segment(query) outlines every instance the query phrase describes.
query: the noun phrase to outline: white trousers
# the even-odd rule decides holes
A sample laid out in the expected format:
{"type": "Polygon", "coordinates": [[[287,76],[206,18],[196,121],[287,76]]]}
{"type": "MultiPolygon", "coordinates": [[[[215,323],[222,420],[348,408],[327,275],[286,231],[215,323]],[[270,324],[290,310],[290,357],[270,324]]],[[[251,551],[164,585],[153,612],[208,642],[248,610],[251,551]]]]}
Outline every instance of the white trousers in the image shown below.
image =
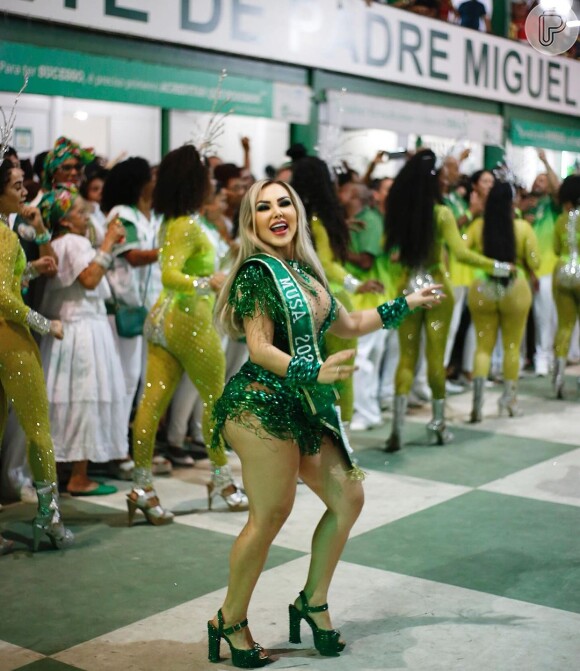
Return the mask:
{"type": "Polygon", "coordinates": [[[143,362],[143,355],[144,341],[143,336],[139,336],[132,338],[124,338],[119,336],[116,327],[114,316],[109,316],[109,320],[117,345],[121,361],[122,370],[125,381],[126,390],[125,411],[126,426],[129,426],[132,408],[139,383],[141,378],[144,373],[143,362]]]}
{"type": "Polygon", "coordinates": [[[468,286],[457,286],[453,288],[454,298],[454,306],[451,320],[448,335],[444,357],[444,367],[447,368],[449,364],[451,357],[464,306],[467,298],[468,290],[468,286]]]}
{"type": "Polygon", "coordinates": [[[190,434],[194,441],[204,443],[201,425],[203,410],[203,404],[197,389],[191,381],[188,375],[184,373],[171,403],[167,432],[167,440],[170,446],[182,447],[186,436],[190,434]]]}
{"type": "MultiPolygon", "coordinates": [[[[196,388],[189,378],[187,374],[183,374],[179,385],[174,395],[171,405],[167,430],[167,439],[170,446],[181,447],[188,433],[195,442],[203,443],[202,423],[203,403],[196,388]]],[[[228,338],[222,338],[222,344],[226,357],[226,381],[237,373],[248,357],[248,351],[245,343],[236,342],[228,338]]]]}
{"type": "Polygon", "coordinates": [[[385,346],[383,352],[383,356],[380,373],[379,396],[380,401],[385,401],[391,399],[395,396],[395,376],[399,360],[400,348],[398,331],[395,329],[386,331],[385,346]]]}
{"type": "Polygon", "coordinates": [[[533,302],[533,310],[535,329],[535,354],[534,363],[536,372],[547,373],[553,360],[554,339],[557,327],[557,314],[552,292],[552,275],[546,275],[539,278],[539,291],[534,295],[533,302]]]}
{"type": "Polygon", "coordinates": [[[373,424],[380,424],[382,420],[379,402],[379,381],[380,369],[387,336],[387,332],[382,329],[359,338],[355,360],[355,364],[358,368],[353,375],[354,397],[354,416],[361,418],[365,422],[373,424]]]}

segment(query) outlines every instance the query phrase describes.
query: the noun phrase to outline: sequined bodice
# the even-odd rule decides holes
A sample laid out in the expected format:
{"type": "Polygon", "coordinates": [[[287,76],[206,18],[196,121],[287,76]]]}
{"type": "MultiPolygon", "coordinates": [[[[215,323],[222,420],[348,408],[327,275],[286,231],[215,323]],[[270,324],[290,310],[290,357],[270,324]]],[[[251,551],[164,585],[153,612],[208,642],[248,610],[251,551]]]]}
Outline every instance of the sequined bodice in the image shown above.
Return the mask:
{"type": "MultiPolygon", "coordinates": [[[[233,304],[236,316],[241,321],[245,317],[250,317],[258,313],[267,314],[272,320],[274,324],[274,345],[283,351],[290,353],[285,307],[279,293],[269,272],[258,262],[254,263],[250,262],[244,265],[239,271],[233,286],[230,301],[233,304]]],[[[312,275],[307,266],[300,265],[300,269],[296,271],[296,263],[292,262],[293,266],[303,283],[305,295],[309,303],[313,319],[313,323],[319,342],[336,317],[337,311],[337,305],[335,300],[321,284],[312,275]]]]}
{"type": "Polygon", "coordinates": [[[297,271],[299,277],[306,285],[305,295],[308,301],[313,318],[315,328],[317,333],[327,330],[332,320],[327,324],[333,308],[334,301],[331,295],[319,281],[309,273],[309,269],[297,262],[292,261],[288,263],[293,269],[297,271]]]}

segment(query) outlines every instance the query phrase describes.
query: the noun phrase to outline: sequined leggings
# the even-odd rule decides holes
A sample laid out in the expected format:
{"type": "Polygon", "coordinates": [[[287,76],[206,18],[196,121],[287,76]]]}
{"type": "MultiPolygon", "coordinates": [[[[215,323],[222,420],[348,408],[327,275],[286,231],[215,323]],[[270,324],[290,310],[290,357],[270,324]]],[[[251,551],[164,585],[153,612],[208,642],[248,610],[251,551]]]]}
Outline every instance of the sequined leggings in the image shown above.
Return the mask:
{"type": "Polygon", "coordinates": [[[399,328],[400,357],[395,379],[396,395],[408,395],[412,386],[421,343],[421,333],[424,326],[426,335],[426,351],[428,382],[433,395],[433,399],[445,399],[445,384],[446,376],[443,362],[448,334],[452,316],[454,303],[452,287],[447,279],[440,273],[433,273],[433,277],[436,283],[443,284],[443,291],[446,295],[439,305],[434,307],[430,310],[420,310],[408,316],[399,328]]]}
{"type": "Polygon", "coordinates": [[[496,342],[499,328],[501,332],[503,348],[503,375],[505,381],[517,381],[519,375],[520,359],[520,348],[525,329],[527,317],[532,303],[532,295],[527,280],[522,277],[516,279],[503,296],[496,300],[485,291],[485,281],[475,280],[469,289],[468,304],[475,328],[477,345],[474,360],[473,377],[488,377],[492,353],[496,342]]]}
{"type": "Polygon", "coordinates": [[[13,408],[27,438],[27,451],[30,468],[35,481],[56,481],[56,468],[50,429],[46,388],[38,347],[27,329],[13,322],[0,319],[0,441],[4,432],[8,410],[8,399],[12,404],[13,408]]]}
{"type": "Polygon", "coordinates": [[[553,288],[553,294],[558,316],[558,326],[555,341],[555,352],[557,358],[565,358],[567,357],[573,332],[577,318],[580,317],[580,287],[566,288],[560,286],[558,280],[554,277],[553,288]]]}
{"type": "MultiPolygon", "coordinates": [[[[218,334],[212,323],[211,305],[209,301],[198,301],[194,316],[174,306],[165,319],[166,348],[148,342],[146,379],[144,391],[133,425],[133,457],[137,467],[151,469],[156,434],[159,423],[166,410],[184,371],[186,372],[198,391],[204,404],[202,427],[205,442],[209,447],[213,430],[212,415],[214,404],[223,391],[225,375],[225,357],[218,334]]],[[[223,450],[212,451],[211,459],[215,466],[225,465],[227,459],[223,450]]]]}

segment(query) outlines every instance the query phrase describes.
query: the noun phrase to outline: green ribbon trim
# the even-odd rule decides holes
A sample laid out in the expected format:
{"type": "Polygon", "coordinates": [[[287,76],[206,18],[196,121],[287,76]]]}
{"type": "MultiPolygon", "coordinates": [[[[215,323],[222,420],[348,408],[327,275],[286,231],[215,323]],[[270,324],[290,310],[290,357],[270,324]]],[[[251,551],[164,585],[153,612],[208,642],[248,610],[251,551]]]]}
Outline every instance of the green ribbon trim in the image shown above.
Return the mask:
{"type": "MultiPolygon", "coordinates": [[[[263,252],[249,257],[246,262],[259,262],[268,269],[280,294],[286,317],[286,325],[290,347],[290,354],[323,363],[317,340],[313,317],[310,305],[301,286],[296,280],[285,264],[280,260],[263,252]]],[[[313,414],[318,416],[320,420],[334,435],[343,449],[351,468],[356,468],[352,462],[348,448],[348,443],[334,404],[339,397],[333,385],[317,384],[308,388],[300,386],[313,414]]]]}

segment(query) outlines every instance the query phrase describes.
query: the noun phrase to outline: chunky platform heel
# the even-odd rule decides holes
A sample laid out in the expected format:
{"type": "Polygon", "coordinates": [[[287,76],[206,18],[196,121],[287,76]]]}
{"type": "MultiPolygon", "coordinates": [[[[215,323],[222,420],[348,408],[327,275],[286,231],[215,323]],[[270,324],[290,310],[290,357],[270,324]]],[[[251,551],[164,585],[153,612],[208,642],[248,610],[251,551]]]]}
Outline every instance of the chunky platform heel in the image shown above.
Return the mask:
{"type": "Polygon", "coordinates": [[[163,525],[171,523],[174,517],[173,513],[163,508],[160,503],[154,488],[149,486],[147,488],[135,486],[127,496],[128,520],[128,526],[132,525],[135,517],[136,511],[139,510],[143,513],[148,523],[154,525],[163,525]]]}
{"type": "Polygon", "coordinates": [[[264,655],[264,650],[259,644],[255,643],[252,649],[239,649],[234,647],[228,637],[230,635],[247,627],[249,623],[247,619],[230,627],[224,628],[224,622],[222,612],[220,608],[217,615],[218,619],[218,628],[210,621],[208,621],[208,660],[213,663],[220,662],[220,646],[222,637],[227,642],[230,649],[232,661],[233,665],[238,668],[260,668],[273,661],[268,655],[264,655]]]}
{"type": "Polygon", "coordinates": [[[230,510],[235,511],[246,511],[248,508],[248,500],[245,493],[235,482],[229,465],[225,465],[220,467],[213,467],[210,481],[207,485],[208,499],[208,508],[211,512],[215,498],[221,497],[225,502],[230,510]],[[226,494],[225,491],[232,489],[230,493],[226,494]]]}
{"type": "Polygon", "coordinates": [[[301,638],[300,627],[302,618],[309,624],[313,634],[315,647],[320,654],[324,656],[338,656],[341,651],[345,649],[345,643],[340,640],[340,631],[335,629],[329,630],[319,628],[309,615],[309,613],[313,613],[324,612],[328,610],[328,603],[318,606],[310,606],[303,590],[299,595],[301,602],[301,607],[299,610],[294,604],[289,604],[289,643],[301,643],[301,638]]]}

